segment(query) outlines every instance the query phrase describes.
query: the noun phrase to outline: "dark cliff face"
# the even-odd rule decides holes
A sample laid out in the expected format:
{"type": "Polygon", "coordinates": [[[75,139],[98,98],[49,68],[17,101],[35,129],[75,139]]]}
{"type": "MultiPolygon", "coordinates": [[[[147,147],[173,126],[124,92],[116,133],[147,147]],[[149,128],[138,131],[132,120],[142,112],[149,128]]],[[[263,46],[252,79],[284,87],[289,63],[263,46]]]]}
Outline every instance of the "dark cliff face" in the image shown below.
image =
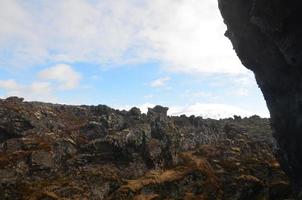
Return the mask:
{"type": "Polygon", "coordinates": [[[256,116],[242,119],[238,117],[221,120],[204,119],[192,116],[188,117],[184,116],[176,117],[167,116],[167,108],[159,106],[149,109],[148,114],[142,114],[139,109],[133,108],[129,111],[118,111],[103,105],[95,106],[73,106],[49,104],[34,102],[24,102],[18,98],[9,98],[0,102],[0,200],[57,200],[61,199],[126,200],[159,200],[163,199],[188,200],[200,199],[215,200],[239,200],[258,199],[279,200],[290,199],[292,195],[286,175],[281,169],[272,152],[273,143],[268,119],[262,119],[256,116]]]}
{"type": "Polygon", "coordinates": [[[271,115],[271,121],[275,137],[278,143],[280,159],[284,168],[291,178],[294,185],[298,190],[302,185],[302,22],[301,1],[295,0],[218,0],[220,9],[227,28],[226,36],[230,39],[239,58],[246,67],[254,72],[257,81],[259,86],[262,91],[271,115]]]}

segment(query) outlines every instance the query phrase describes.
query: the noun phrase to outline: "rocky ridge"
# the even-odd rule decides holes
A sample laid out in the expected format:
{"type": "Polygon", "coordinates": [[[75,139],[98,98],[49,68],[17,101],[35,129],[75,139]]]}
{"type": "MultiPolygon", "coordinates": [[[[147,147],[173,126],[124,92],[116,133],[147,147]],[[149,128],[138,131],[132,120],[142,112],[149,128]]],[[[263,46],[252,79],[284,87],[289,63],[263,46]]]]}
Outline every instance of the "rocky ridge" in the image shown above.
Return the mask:
{"type": "Polygon", "coordinates": [[[104,105],[94,106],[73,106],[35,102],[24,102],[22,98],[13,97],[0,100],[0,199],[7,200],[62,200],[72,199],[111,200],[157,200],[161,199],[170,200],[198,200],[253,200],[278,200],[291,199],[293,195],[287,177],[281,169],[273,153],[274,141],[272,137],[268,119],[262,119],[257,116],[246,118],[237,117],[221,120],[205,119],[193,116],[188,117],[184,116],[175,117],[167,116],[168,108],[157,106],[149,110],[147,114],[142,114],[138,108],[133,108],[128,111],[115,110],[104,105]]]}

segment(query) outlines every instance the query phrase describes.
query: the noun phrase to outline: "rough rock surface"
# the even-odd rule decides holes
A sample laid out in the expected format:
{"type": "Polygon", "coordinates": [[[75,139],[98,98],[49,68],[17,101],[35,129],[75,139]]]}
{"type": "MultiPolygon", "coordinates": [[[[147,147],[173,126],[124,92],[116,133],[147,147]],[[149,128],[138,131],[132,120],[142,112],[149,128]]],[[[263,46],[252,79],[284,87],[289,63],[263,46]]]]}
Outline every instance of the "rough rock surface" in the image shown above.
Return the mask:
{"type": "Polygon", "coordinates": [[[302,189],[302,101],[302,83],[301,79],[302,75],[302,28],[301,24],[302,14],[300,10],[302,3],[298,0],[218,0],[221,12],[228,29],[226,35],[231,41],[238,56],[246,67],[254,72],[257,82],[263,93],[269,110],[271,115],[271,119],[274,135],[278,142],[280,159],[283,167],[290,177],[297,190],[302,189]]]}
{"type": "Polygon", "coordinates": [[[72,106],[31,102],[24,102],[16,97],[0,101],[1,124],[0,161],[0,200],[57,200],[61,199],[102,200],[158,200],[162,199],[171,200],[215,200],[282,200],[291,198],[292,194],[286,175],[281,169],[272,152],[273,142],[268,119],[262,119],[256,116],[242,119],[238,117],[221,120],[203,119],[201,117],[187,116],[173,117],[167,116],[167,108],[159,106],[149,110],[147,114],[141,114],[140,109],[134,108],[129,111],[118,111],[102,105],[96,106],[72,106]]]}

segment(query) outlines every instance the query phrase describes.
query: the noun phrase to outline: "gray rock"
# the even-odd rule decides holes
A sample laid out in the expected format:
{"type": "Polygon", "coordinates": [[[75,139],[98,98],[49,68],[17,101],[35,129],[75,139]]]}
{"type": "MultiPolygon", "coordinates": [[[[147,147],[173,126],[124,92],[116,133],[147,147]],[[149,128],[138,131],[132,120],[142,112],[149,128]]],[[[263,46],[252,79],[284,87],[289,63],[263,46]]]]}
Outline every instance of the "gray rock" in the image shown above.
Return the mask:
{"type": "Polygon", "coordinates": [[[53,154],[50,152],[43,150],[39,150],[37,151],[33,151],[30,158],[31,164],[31,165],[42,169],[46,169],[53,168],[54,166],[54,161],[53,154]]]}

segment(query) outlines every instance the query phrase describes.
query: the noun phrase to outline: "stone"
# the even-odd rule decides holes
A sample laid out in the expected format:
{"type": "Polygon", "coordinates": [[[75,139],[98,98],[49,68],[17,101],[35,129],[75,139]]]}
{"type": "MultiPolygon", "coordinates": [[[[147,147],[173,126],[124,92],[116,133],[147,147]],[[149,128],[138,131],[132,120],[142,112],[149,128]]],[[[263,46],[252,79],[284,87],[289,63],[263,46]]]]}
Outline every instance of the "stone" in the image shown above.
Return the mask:
{"type": "Polygon", "coordinates": [[[16,102],[12,104],[0,100],[0,125],[8,137],[3,139],[0,143],[0,199],[102,199],[106,200],[129,199],[207,199],[212,200],[223,199],[227,200],[238,199],[272,199],[281,200],[293,198],[293,193],[289,185],[288,178],[281,168],[274,155],[272,137],[268,119],[257,117],[237,119],[232,118],[217,120],[183,116],[167,116],[168,108],[159,106],[149,109],[148,114],[142,114],[135,108],[129,111],[120,111],[104,106],[73,106],[35,102],[16,102]]]}
{"type": "Polygon", "coordinates": [[[10,103],[22,103],[24,100],[24,98],[21,98],[16,96],[12,96],[7,98],[3,101],[10,103]]]}
{"type": "Polygon", "coordinates": [[[301,80],[302,66],[302,31],[301,24],[302,12],[300,11],[301,3],[299,0],[279,0],[275,1],[267,0],[218,0],[222,16],[227,27],[226,35],[231,41],[235,50],[243,65],[254,72],[256,80],[265,98],[271,117],[271,122],[273,129],[273,134],[277,141],[277,149],[280,161],[283,168],[290,177],[293,185],[299,192],[302,187],[302,115],[302,84],[301,80]]]}
{"type": "Polygon", "coordinates": [[[167,113],[168,109],[169,108],[160,106],[156,106],[153,108],[148,108],[147,116],[151,118],[152,119],[157,119],[161,121],[165,121],[167,117],[167,113]]]}
{"type": "Polygon", "coordinates": [[[151,139],[148,143],[147,146],[147,150],[148,154],[150,157],[150,159],[154,161],[158,160],[162,152],[162,148],[161,143],[159,140],[155,139],[151,139]]]}
{"type": "Polygon", "coordinates": [[[13,109],[10,109],[5,106],[0,106],[0,143],[8,139],[22,137],[22,134],[26,134],[28,130],[29,132],[33,127],[29,119],[25,119],[25,116],[22,114],[13,109]]]}
{"type": "Polygon", "coordinates": [[[36,151],[32,152],[31,157],[31,164],[32,166],[36,166],[40,168],[45,169],[53,168],[54,166],[54,160],[53,156],[51,152],[48,152],[44,150],[38,150],[40,151],[36,151]]]}
{"type": "Polygon", "coordinates": [[[71,158],[77,153],[76,142],[71,139],[66,138],[64,139],[59,139],[53,144],[52,148],[53,154],[53,158],[52,162],[54,162],[58,168],[62,167],[66,167],[66,163],[69,161],[67,160],[71,158]]]}
{"type": "Polygon", "coordinates": [[[132,115],[136,116],[141,114],[141,112],[139,108],[135,107],[134,107],[129,110],[129,114],[132,115]]]}

